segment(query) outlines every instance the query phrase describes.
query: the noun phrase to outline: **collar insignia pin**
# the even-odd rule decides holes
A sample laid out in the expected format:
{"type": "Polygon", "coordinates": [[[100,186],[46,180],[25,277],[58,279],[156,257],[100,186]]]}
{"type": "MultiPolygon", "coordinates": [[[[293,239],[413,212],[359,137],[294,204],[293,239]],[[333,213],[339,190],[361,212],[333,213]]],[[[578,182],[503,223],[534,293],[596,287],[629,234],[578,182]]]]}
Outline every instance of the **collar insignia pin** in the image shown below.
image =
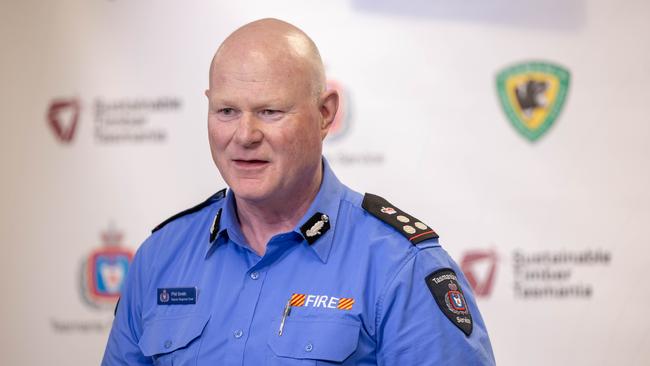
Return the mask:
{"type": "Polygon", "coordinates": [[[303,236],[310,245],[317,241],[321,237],[330,229],[330,220],[329,216],[320,212],[317,212],[299,228],[303,236]]]}
{"type": "Polygon", "coordinates": [[[306,231],[306,235],[309,237],[313,237],[321,234],[320,230],[322,229],[325,224],[329,221],[328,215],[322,214],[320,220],[315,223],[314,224],[311,228],[306,231]]]}
{"type": "Polygon", "coordinates": [[[220,221],[221,209],[219,209],[213,221],[210,231],[210,236],[209,240],[211,244],[214,240],[215,240],[219,230],[220,226],[220,221]]]}

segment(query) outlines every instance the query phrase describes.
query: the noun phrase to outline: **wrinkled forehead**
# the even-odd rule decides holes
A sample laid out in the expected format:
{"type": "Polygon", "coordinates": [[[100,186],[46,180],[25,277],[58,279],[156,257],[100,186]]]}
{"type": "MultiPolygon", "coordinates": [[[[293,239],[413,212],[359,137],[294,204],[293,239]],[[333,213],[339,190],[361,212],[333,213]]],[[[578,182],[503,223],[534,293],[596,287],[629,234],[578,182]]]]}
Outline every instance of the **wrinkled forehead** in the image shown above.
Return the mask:
{"type": "Polygon", "coordinates": [[[220,49],[213,62],[210,74],[210,89],[216,92],[224,88],[254,86],[258,88],[266,87],[271,88],[288,88],[298,92],[311,91],[313,87],[313,80],[314,76],[308,64],[299,58],[281,52],[271,51],[253,47],[249,48],[238,47],[234,49],[220,49]]]}

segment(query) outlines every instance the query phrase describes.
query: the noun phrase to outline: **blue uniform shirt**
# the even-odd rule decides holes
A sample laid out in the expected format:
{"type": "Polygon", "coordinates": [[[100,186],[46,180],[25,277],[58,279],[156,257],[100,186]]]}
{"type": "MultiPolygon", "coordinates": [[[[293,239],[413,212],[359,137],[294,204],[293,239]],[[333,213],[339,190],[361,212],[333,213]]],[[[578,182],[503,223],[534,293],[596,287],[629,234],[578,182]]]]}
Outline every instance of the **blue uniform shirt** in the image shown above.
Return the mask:
{"type": "MultiPolygon", "coordinates": [[[[233,193],[215,195],[198,209],[173,220],[152,234],[138,250],[128,274],[109,338],[102,365],[251,365],[494,365],[494,358],[486,329],[467,281],[455,263],[439,244],[436,235],[415,245],[403,234],[362,207],[363,196],[341,184],[324,160],[323,180],[319,192],[304,217],[293,231],[276,235],[269,242],[262,258],[249,248],[239,226],[233,193]]],[[[381,207],[389,215],[395,215],[393,207],[381,207]]],[[[417,221],[418,230],[429,228],[417,221]]]]}

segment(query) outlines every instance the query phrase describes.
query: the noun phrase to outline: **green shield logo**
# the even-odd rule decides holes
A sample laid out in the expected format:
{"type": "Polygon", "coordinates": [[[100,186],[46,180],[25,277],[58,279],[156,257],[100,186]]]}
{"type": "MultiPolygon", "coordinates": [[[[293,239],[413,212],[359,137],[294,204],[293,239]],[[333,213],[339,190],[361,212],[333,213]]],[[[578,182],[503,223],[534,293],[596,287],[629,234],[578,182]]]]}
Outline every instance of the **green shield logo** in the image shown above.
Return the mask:
{"type": "Polygon", "coordinates": [[[569,71],[561,66],[545,62],[529,62],[511,66],[498,73],[496,81],[499,98],[505,113],[512,124],[522,135],[531,141],[535,141],[545,133],[556,120],[562,109],[567,95],[570,79],[569,71]]]}

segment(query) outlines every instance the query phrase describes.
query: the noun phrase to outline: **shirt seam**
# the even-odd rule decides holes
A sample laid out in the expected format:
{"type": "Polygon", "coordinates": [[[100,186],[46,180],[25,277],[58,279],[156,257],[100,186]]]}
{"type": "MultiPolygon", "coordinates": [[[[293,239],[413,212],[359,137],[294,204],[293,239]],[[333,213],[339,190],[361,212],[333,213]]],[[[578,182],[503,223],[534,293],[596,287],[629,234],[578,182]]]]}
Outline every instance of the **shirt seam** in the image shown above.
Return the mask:
{"type": "Polygon", "coordinates": [[[411,254],[404,259],[404,261],[395,272],[391,279],[387,283],[380,293],[376,302],[375,327],[375,341],[378,345],[379,328],[379,324],[383,314],[383,308],[386,294],[393,285],[399,275],[411,261],[413,261],[416,257],[421,251],[418,247],[414,247],[415,249],[412,254],[411,254]]]}

